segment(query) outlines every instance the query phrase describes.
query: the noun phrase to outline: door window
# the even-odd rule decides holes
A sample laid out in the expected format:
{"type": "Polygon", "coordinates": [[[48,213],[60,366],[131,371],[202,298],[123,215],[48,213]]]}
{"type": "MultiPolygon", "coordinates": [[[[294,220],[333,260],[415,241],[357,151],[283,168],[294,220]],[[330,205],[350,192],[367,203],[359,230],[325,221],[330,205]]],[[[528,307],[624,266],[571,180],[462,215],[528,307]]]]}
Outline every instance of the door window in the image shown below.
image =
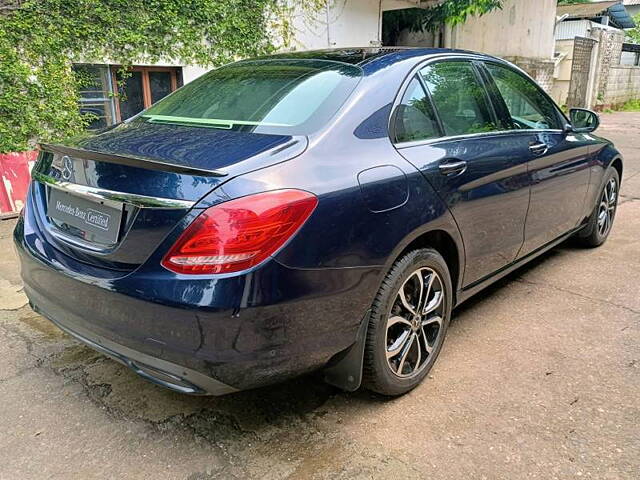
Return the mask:
{"type": "Polygon", "coordinates": [[[486,66],[496,85],[507,107],[511,121],[509,128],[514,129],[561,129],[562,127],[556,108],[553,104],[540,90],[536,84],[524,76],[506,67],[488,62],[486,66]]]}
{"type": "Polygon", "coordinates": [[[492,117],[485,90],[478,77],[472,64],[468,62],[454,61],[444,61],[427,66],[420,72],[429,90],[446,135],[451,136],[488,132],[498,130],[492,117]]]}
{"type": "Polygon", "coordinates": [[[394,125],[395,140],[397,143],[423,140],[435,138],[440,136],[439,129],[431,104],[419,80],[415,76],[411,81],[401,101],[396,110],[394,125]]]}

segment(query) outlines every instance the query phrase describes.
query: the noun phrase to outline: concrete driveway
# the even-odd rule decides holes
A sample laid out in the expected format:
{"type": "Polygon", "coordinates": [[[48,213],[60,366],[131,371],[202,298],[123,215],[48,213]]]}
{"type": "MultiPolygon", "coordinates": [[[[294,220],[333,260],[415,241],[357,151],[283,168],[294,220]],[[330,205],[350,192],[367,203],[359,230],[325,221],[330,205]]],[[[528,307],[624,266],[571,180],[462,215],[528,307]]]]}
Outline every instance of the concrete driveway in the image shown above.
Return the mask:
{"type": "Polygon", "coordinates": [[[219,398],[183,397],[146,383],[121,366],[70,339],[25,306],[10,238],[13,221],[0,222],[0,479],[53,478],[67,479],[116,478],[227,479],[231,478],[352,479],[370,478],[489,479],[553,478],[640,479],[640,113],[605,114],[600,134],[615,140],[627,159],[621,201],[611,238],[604,247],[590,251],[564,245],[492,287],[456,311],[445,348],[428,381],[404,397],[389,401],[362,390],[354,394],[341,393],[312,376],[278,386],[219,398]]]}

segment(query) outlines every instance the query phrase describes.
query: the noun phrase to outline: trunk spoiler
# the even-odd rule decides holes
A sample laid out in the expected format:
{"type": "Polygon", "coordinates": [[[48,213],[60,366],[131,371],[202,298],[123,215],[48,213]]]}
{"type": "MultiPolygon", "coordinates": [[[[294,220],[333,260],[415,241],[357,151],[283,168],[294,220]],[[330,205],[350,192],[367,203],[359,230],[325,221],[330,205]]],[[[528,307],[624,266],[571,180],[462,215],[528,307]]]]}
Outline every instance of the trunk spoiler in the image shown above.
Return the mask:
{"type": "Polygon", "coordinates": [[[118,164],[146,169],[209,177],[226,177],[228,173],[218,170],[212,170],[193,167],[171,163],[158,161],[148,158],[132,156],[123,156],[115,154],[104,153],[75,147],[70,147],[62,145],[44,144],[40,144],[40,149],[56,154],[66,155],[91,160],[108,163],[118,164]]]}

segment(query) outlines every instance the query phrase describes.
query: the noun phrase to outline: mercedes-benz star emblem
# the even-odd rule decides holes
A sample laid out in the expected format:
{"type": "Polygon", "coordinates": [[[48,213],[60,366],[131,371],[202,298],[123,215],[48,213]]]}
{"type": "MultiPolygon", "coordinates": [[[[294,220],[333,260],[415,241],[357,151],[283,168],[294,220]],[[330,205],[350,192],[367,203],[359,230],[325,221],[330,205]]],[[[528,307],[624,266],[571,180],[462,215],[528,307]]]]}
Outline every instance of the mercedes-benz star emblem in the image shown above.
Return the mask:
{"type": "Polygon", "coordinates": [[[65,155],[62,158],[63,167],[61,173],[61,177],[65,180],[70,180],[73,175],[73,171],[74,167],[73,161],[70,157],[65,155]]]}

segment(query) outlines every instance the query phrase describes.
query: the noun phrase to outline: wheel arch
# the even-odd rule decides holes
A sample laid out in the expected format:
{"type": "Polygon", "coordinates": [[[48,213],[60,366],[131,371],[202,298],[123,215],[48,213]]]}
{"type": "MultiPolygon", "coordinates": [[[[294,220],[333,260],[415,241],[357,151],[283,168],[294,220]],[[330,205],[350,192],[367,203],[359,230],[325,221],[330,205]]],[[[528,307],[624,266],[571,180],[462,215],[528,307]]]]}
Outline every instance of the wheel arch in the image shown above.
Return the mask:
{"type": "Polygon", "coordinates": [[[617,170],[619,176],[619,180],[622,181],[623,173],[623,166],[622,157],[618,156],[614,158],[615,159],[611,162],[611,166],[617,170]]]}
{"type": "MultiPolygon", "coordinates": [[[[450,271],[453,289],[452,307],[455,307],[457,302],[457,293],[460,288],[464,272],[464,261],[465,257],[462,239],[449,212],[450,224],[441,222],[413,232],[409,235],[398,245],[389,258],[381,272],[380,285],[396,261],[408,252],[422,248],[432,248],[438,251],[443,257],[450,271]]],[[[326,382],[347,391],[354,391],[360,387],[363,376],[363,367],[365,343],[369,321],[370,310],[368,310],[361,322],[355,342],[351,347],[335,355],[328,363],[324,373],[326,382]]]]}
{"type": "Polygon", "coordinates": [[[454,295],[453,304],[455,306],[457,299],[457,291],[462,288],[462,279],[464,274],[465,258],[465,254],[464,247],[461,236],[452,217],[448,214],[451,222],[450,226],[443,222],[433,225],[426,225],[425,228],[419,229],[406,236],[389,257],[382,271],[382,276],[381,281],[397,260],[410,251],[422,248],[432,248],[438,251],[443,257],[450,271],[454,295]]]}
{"type": "Polygon", "coordinates": [[[460,278],[460,271],[461,261],[457,246],[452,236],[444,230],[431,230],[419,236],[409,243],[397,257],[400,258],[407,253],[414,250],[422,248],[432,248],[438,251],[444,259],[449,269],[453,286],[455,290],[460,278]]]}

